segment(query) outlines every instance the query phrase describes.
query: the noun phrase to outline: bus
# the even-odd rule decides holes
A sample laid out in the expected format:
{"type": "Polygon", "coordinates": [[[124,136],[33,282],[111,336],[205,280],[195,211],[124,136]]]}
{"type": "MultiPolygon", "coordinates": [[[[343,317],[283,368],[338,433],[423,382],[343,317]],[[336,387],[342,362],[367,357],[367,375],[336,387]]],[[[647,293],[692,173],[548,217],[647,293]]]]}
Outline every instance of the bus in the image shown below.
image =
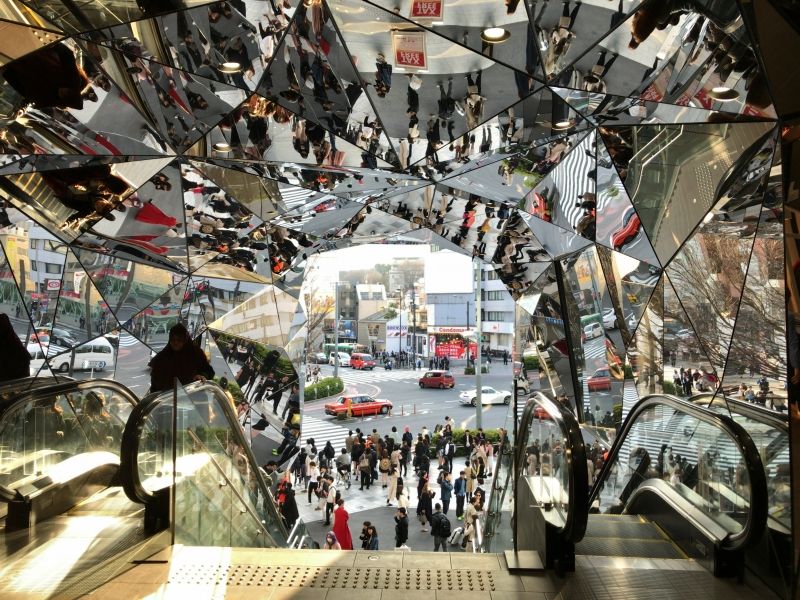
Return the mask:
{"type": "MultiPolygon", "coordinates": [[[[345,342],[340,342],[338,345],[338,352],[344,352],[350,355],[354,353],[369,353],[369,349],[365,345],[356,343],[345,342]]],[[[335,343],[325,343],[323,346],[323,352],[329,360],[332,352],[334,352],[337,347],[335,343]]]]}

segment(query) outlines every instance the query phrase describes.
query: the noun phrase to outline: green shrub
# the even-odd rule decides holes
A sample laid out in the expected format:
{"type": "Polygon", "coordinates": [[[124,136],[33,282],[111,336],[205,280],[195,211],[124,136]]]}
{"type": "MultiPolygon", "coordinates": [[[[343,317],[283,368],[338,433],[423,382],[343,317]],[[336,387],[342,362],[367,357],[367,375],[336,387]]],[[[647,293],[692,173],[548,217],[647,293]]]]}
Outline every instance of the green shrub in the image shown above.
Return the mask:
{"type": "MultiPolygon", "coordinates": [[[[460,457],[465,456],[468,454],[464,445],[465,433],[466,430],[458,428],[453,430],[453,442],[456,448],[455,456],[460,457]]],[[[500,438],[499,433],[496,429],[485,429],[484,434],[487,440],[493,444],[497,444],[500,438]]],[[[441,433],[434,433],[431,439],[431,457],[435,456],[436,446],[440,437],[441,433]]],[[[477,435],[477,429],[471,429],[470,431],[473,435],[477,435]]],[[[453,468],[458,473],[458,469],[453,468]]]]}
{"type": "Polygon", "coordinates": [[[624,368],[624,379],[626,379],[630,380],[634,379],[633,372],[631,366],[627,363],[624,368]]]}
{"type": "Polygon", "coordinates": [[[328,377],[322,379],[317,383],[305,387],[304,397],[306,401],[320,399],[340,393],[344,390],[344,384],[340,377],[328,377]]]}
{"type": "Polygon", "coordinates": [[[539,370],[540,364],[539,357],[535,355],[523,355],[523,362],[524,368],[528,371],[535,371],[539,370]]]}
{"type": "MultiPolygon", "coordinates": [[[[464,374],[465,375],[475,375],[475,368],[473,367],[465,367],[464,374]]],[[[488,368],[485,364],[481,369],[481,373],[485,374],[489,372],[488,368]]]]}

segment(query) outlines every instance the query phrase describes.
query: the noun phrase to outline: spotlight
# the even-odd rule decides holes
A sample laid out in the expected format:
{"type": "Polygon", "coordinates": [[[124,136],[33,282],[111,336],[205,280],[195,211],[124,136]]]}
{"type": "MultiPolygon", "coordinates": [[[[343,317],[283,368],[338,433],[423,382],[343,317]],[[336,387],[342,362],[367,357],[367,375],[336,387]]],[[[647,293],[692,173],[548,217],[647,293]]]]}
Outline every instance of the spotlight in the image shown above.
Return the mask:
{"type": "Polygon", "coordinates": [[[218,68],[219,71],[226,74],[233,74],[241,72],[242,68],[241,64],[237,62],[223,62],[218,68]]]}
{"type": "Polygon", "coordinates": [[[739,92],[735,90],[728,87],[722,86],[712,88],[708,93],[708,96],[718,101],[723,102],[731,101],[736,99],[740,96],[739,92]]]}
{"type": "Polygon", "coordinates": [[[501,43],[507,40],[511,35],[509,31],[499,27],[491,27],[483,30],[481,34],[481,39],[485,42],[492,44],[493,43],[501,43]]]}
{"type": "Polygon", "coordinates": [[[213,144],[213,149],[218,152],[228,152],[231,150],[231,146],[227,143],[223,142],[218,142],[213,144]]]}

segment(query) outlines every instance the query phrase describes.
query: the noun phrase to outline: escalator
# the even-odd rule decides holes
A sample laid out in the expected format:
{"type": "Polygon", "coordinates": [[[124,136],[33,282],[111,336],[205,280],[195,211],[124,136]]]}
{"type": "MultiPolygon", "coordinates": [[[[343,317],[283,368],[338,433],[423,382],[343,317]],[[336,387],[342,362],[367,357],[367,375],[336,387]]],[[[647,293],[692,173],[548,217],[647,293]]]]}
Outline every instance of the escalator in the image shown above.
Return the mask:
{"type": "Polygon", "coordinates": [[[289,534],[277,510],[273,497],[272,482],[258,465],[238,420],[232,404],[221,388],[212,382],[199,382],[171,391],[146,396],[133,411],[127,423],[122,440],[122,483],[128,498],[145,507],[145,525],[148,531],[163,529],[170,521],[173,525],[174,543],[193,545],[272,547],[287,545],[289,534]]]}
{"type": "Polygon", "coordinates": [[[227,395],[214,383],[197,383],[139,400],[127,388],[110,380],[68,381],[12,395],[0,408],[0,534],[3,538],[3,562],[0,568],[0,598],[21,591],[40,597],[78,598],[169,545],[263,547],[315,547],[301,521],[288,531],[278,512],[270,490],[271,480],[257,465],[227,395]]]}
{"type": "Polygon", "coordinates": [[[535,392],[529,398],[522,412],[514,441],[513,481],[515,516],[512,524],[514,551],[505,553],[510,568],[523,570],[553,568],[560,572],[575,570],[575,544],[583,538],[588,516],[589,487],[584,443],[579,425],[573,413],[541,392],[535,392]]]}
{"type": "Polygon", "coordinates": [[[792,508],[790,470],[789,423],[787,413],[770,410],[763,406],[720,395],[702,394],[691,397],[692,402],[713,411],[730,417],[745,429],[757,447],[765,472],[767,483],[768,514],[765,534],[747,553],[746,566],[779,595],[786,597],[790,595],[792,575],[792,508]]]}
{"type": "Polygon", "coordinates": [[[574,569],[574,555],[685,559],[692,558],[719,576],[740,575],[747,551],[762,537],[767,519],[767,486],[762,462],[753,440],[739,423],[729,417],[669,396],[648,396],[633,407],[590,490],[588,452],[572,413],[540,393],[531,397],[521,416],[515,456],[516,504],[515,550],[539,552],[544,566],[564,570],[574,569]]]}
{"type": "Polygon", "coordinates": [[[655,558],[693,558],[717,576],[741,575],[746,553],[763,535],[767,518],[767,488],[763,465],[755,444],[742,426],[729,417],[671,396],[648,396],[633,407],[595,480],[590,497],[592,512],[587,522],[586,535],[576,548],[578,554],[655,558]]]}
{"type": "Polygon", "coordinates": [[[5,399],[0,409],[0,534],[3,540],[0,574],[0,597],[22,591],[35,596],[45,597],[57,592],[66,597],[81,595],[97,567],[147,539],[142,526],[142,509],[127,499],[120,485],[120,443],[125,421],[139,400],[127,388],[112,381],[55,382],[44,380],[29,385],[15,381],[0,389],[5,399]]]}

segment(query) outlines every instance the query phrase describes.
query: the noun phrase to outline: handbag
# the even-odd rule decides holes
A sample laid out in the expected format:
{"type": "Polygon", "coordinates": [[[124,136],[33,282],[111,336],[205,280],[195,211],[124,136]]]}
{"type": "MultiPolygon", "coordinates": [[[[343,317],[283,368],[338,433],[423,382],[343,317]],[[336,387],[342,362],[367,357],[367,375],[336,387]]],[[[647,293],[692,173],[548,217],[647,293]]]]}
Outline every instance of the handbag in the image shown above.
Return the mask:
{"type": "Polygon", "coordinates": [[[421,78],[418,75],[414,74],[410,79],[409,83],[409,87],[414,90],[417,90],[421,88],[422,82],[421,78]]]}

